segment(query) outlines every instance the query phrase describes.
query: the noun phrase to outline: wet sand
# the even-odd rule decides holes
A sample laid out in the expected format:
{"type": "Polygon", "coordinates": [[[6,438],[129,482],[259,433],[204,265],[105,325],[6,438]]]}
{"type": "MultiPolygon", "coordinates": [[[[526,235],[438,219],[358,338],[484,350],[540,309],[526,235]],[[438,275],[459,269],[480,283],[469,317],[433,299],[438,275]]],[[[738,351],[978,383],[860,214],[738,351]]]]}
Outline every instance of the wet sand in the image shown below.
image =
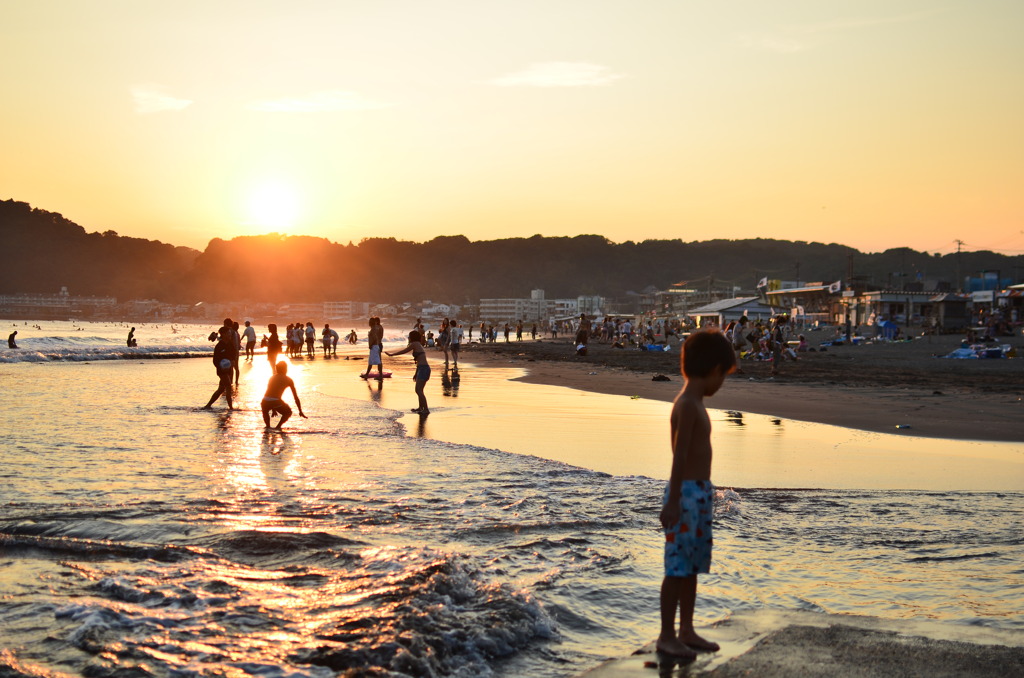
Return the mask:
{"type": "Polygon", "coordinates": [[[1024,674],[1024,634],[984,629],[973,629],[930,622],[882,620],[873,618],[764,610],[739,615],[700,633],[720,643],[722,650],[716,653],[702,653],[694,662],[679,662],[655,652],[652,643],[629,657],[610,661],[583,673],[579,678],[628,678],[658,675],[662,677],[696,675],[718,678],[798,676],[812,678],[890,678],[894,676],[910,676],[999,678],[1024,674]]]}
{"type": "MultiPolygon", "coordinates": [[[[1024,359],[958,360],[937,358],[960,346],[960,336],[925,337],[909,342],[830,347],[825,351],[803,353],[797,362],[784,362],[779,376],[770,379],[770,363],[743,360],[743,373],[734,375],[708,403],[712,407],[834,425],[861,430],[939,438],[1018,442],[1024,439],[1024,359]]],[[[524,367],[528,372],[523,381],[602,393],[671,401],[681,386],[678,344],[667,353],[617,349],[592,343],[587,357],[577,357],[568,341],[537,340],[464,346],[461,359],[479,364],[524,367]],[[651,381],[658,374],[667,376],[671,381],[651,381]]],[[[1006,339],[1024,357],[1024,341],[1017,337],[1006,339]]],[[[440,354],[430,353],[431,361],[437,363],[440,354]]]]}

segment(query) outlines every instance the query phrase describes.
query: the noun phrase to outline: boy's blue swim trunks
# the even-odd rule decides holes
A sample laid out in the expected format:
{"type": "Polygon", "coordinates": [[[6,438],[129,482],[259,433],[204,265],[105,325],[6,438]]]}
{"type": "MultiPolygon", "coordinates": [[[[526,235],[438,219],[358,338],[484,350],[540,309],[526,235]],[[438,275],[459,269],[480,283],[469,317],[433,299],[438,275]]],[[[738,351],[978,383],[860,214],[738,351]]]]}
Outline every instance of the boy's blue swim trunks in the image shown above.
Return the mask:
{"type": "MultiPolygon", "coordinates": [[[[701,573],[708,573],[710,569],[713,541],[712,534],[714,486],[709,480],[684,480],[681,487],[680,504],[680,521],[665,531],[666,540],[664,556],[665,576],[674,577],[687,577],[701,573]]],[[[669,489],[666,485],[664,497],[667,501],[669,489]]]]}

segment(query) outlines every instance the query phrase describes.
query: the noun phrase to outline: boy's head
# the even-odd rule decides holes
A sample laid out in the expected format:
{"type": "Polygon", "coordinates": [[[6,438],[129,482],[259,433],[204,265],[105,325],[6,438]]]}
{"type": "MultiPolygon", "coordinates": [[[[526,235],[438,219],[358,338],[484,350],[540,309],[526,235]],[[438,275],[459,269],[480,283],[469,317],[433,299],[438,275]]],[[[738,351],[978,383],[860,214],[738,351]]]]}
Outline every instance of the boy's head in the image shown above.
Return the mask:
{"type": "Polygon", "coordinates": [[[276,370],[277,374],[282,375],[286,375],[288,370],[288,366],[287,362],[283,361],[279,361],[276,366],[276,370]]]}
{"type": "Polygon", "coordinates": [[[708,378],[718,374],[722,379],[736,368],[736,360],[734,349],[724,334],[718,331],[698,331],[690,335],[684,343],[681,354],[681,369],[685,378],[708,378]]]}
{"type": "Polygon", "coordinates": [[[416,330],[409,331],[408,340],[410,342],[421,342],[422,340],[420,332],[416,330]]]}

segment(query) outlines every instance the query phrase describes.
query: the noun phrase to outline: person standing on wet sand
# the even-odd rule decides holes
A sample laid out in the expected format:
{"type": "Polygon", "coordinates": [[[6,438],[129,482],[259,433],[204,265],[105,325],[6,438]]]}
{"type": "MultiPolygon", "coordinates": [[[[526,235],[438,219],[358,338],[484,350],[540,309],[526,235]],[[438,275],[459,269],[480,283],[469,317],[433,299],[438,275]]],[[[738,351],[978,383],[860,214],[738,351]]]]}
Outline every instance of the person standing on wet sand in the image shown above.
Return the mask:
{"type": "Polygon", "coordinates": [[[680,368],[685,382],[674,402],[670,422],[673,456],[669,481],[665,489],[663,506],[659,518],[665,534],[664,564],[665,572],[660,594],[661,629],[656,644],[657,651],[687,659],[694,659],[697,651],[718,651],[719,645],[698,635],[693,626],[698,574],[711,571],[713,507],[715,489],[711,481],[711,423],[703,400],[717,392],[735,366],[735,350],[724,335],[716,331],[701,331],[690,336],[683,345],[680,368]],[[677,611],[679,616],[678,634],[676,628],[677,611]]]}
{"type": "MultiPolygon", "coordinates": [[[[460,348],[464,335],[464,331],[462,325],[456,321],[452,321],[450,332],[450,348],[454,366],[457,368],[460,348]]],[[[472,324],[469,328],[472,329],[472,324]]]]}
{"type": "Polygon", "coordinates": [[[282,343],[278,335],[278,330],[277,325],[272,323],[268,325],[268,328],[270,335],[267,341],[267,356],[271,365],[276,367],[277,362],[276,360],[282,349],[282,343]]]}
{"type": "Polygon", "coordinates": [[[391,358],[411,351],[416,364],[416,370],[414,376],[416,383],[415,390],[420,405],[411,412],[423,415],[429,415],[429,411],[424,391],[425,384],[430,379],[431,371],[422,343],[422,336],[419,331],[414,330],[409,333],[407,347],[397,352],[385,352],[391,358]]]}
{"type": "Polygon", "coordinates": [[[315,346],[316,332],[312,322],[307,322],[305,328],[305,335],[306,355],[310,358],[315,358],[315,346]]]}
{"type": "Polygon", "coordinates": [[[251,322],[247,320],[245,321],[245,329],[242,333],[246,340],[245,349],[245,353],[246,359],[251,361],[255,356],[256,334],[255,329],[251,326],[251,322]]]}
{"type": "Polygon", "coordinates": [[[366,377],[370,377],[370,370],[375,364],[378,368],[378,377],[383,377],[383,370],[381,354],[383,330],[378,317],[370,317],[368,321],[369,329],[367,335],[367,340],[369,352],[367,369],[362,376],[366,377]]]}
{"type": "Polygon", "coordinates": [[[293,380],[287,376],[288,363],[281,361],[275,365],[275,373],[269,380],[267,390],[261,402],[262,415],[267,429],[271,428],[270,419],[275,414],[282,416],[275,429],[281,431],[283,424],[293,415],[290,406],[283,399],[284,390],[291,389],[300,417],[307,418],[302,409],[301,403],[293,380]]]}
{"type": "Polygon", "coordinates": [[[444,354],[444,363],[447,368],[449,362],[449,352],[451,340],[451,326],[449,318],[445,317],[442,321],[439,330],[437,344],[444,354]]]}

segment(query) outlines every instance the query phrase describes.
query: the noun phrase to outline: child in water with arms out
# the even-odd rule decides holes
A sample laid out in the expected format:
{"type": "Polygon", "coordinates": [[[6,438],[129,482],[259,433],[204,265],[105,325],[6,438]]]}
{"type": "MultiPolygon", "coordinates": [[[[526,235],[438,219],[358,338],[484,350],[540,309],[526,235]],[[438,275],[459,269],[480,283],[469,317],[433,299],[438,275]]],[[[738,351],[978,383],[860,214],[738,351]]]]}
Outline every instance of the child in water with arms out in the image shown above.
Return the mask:
{"type": "Polygon", "coordinates": [[[681,357],[681,369],[685,382],[675,400],[671,414],[672,466],[660,519],[665,532],[665,572],[660,595],[661,629],[656,645],[658,651],[690,660],[696,656],[696,651],[718,651],[719,645],[698,635],[694,629],[693,620],[698,574],[710,572],[714,487],[710,481],[712,453],[710,440],[711,424],[703,399],[715,394],[736,366],[733,346],[721,332],[703,331],[692,334],[684,344],[681,357]],[[677,610],[679,614],[678,633],[675,626],[677,610]]]}
{"type": "Polygon", "coordinates": [[[411,411],[425,416],[430,413],[424,391],[425,384],[430,379],[431,371],[422,343],[422,335],[420,331],[414,330],[408,334],[408,344],[406,348],[395,352],[385,352],[389,357],[397,356],[411,351],[416,365],[414,379],[416,383],[415,392],[418,398],[418,407],[411,411]]]}

